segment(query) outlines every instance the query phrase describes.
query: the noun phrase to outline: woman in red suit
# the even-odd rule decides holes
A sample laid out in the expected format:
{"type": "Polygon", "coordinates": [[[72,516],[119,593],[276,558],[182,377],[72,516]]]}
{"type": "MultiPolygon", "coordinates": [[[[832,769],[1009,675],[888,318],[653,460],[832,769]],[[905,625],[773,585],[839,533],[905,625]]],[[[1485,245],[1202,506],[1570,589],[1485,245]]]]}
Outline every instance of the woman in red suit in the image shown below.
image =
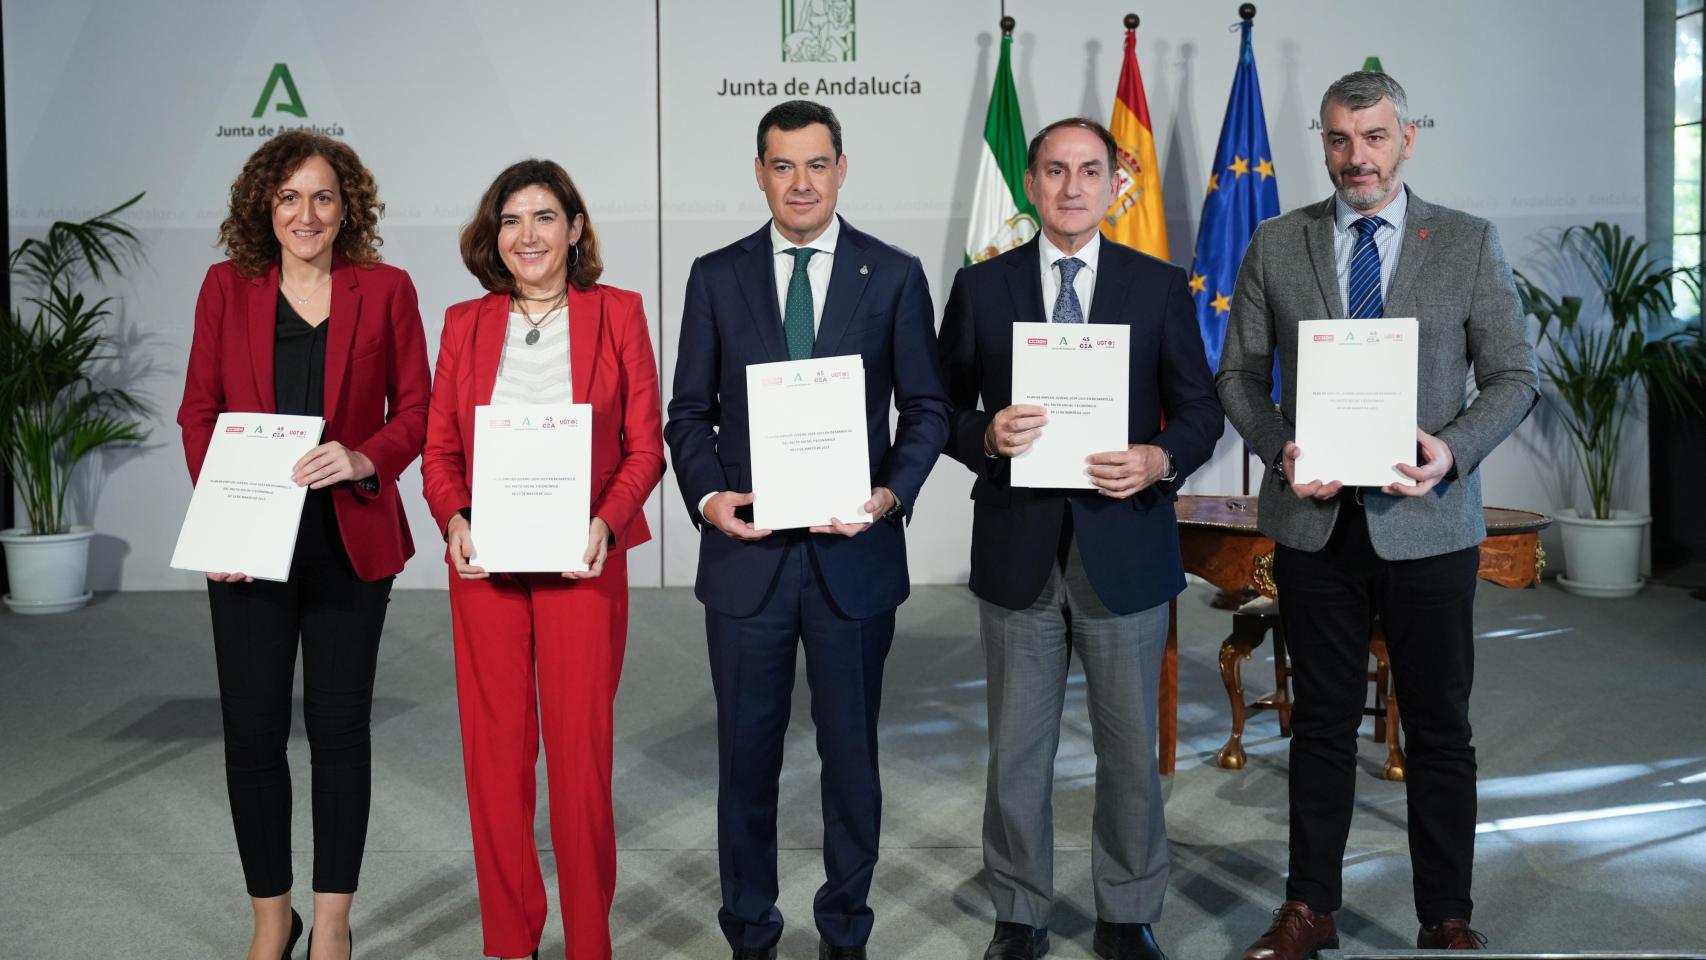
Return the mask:
{"type": "Polygon", "coordinates": [[[228,791],[239,852],[256,918],[249,960],[289,957],[303,924],[291,905],[291,785],[286,756],[297,646],[303,650],[304,716],[312,762],[314,932],[309,941],[311,960],[343,960],[353,948],[347,925],[366,838],[371,776],[369,727],[377,651],[392,581],[414,550],[395,481],[420,452],[426,430],[429,379],[423,331],[413,285],[405,272],[379,263],[377,222],[383,210],[372,175],[347,144],[295,130],[270,139],[249,159],[230,191],[230,212],[219,233],[229,259],[210,268],[197,301],[184,396],[178,417],[191,478],[197,478],[219,413],[233,411],[323,416],[323,441],[295,465],[292,480],[308,488],[288,582],[257,581],[238,570],[207,574],[223,718],[228,791]]]}
{"type": "Polygon", "coordinates": [[[596,283],[603,269],[583,198],[565,171],[552,161],[526,160],[505,169],[489,187],[460,238],[463,261],[489,294],[449,308],[441,336],[423,465],[423,484],[431,511],[446,536],[461,730],[486,955],[507,958],[535,956],[546,918],[546,898],[534,841],[535,765],[542,733],[547,757],[549,806],[568,958],[608,959],[611,954],[608,917],[615,887],[615,838],[612,811],[612,711],[626,643],[628,603],[625,552],[651,536],[641,508],[665,469],[657,369],[640,295],[596,283]],[[591,515],[582,572],[492,575],[469,563],[474,410],[479,404],[590,403],[593,409],[591,515]]]}

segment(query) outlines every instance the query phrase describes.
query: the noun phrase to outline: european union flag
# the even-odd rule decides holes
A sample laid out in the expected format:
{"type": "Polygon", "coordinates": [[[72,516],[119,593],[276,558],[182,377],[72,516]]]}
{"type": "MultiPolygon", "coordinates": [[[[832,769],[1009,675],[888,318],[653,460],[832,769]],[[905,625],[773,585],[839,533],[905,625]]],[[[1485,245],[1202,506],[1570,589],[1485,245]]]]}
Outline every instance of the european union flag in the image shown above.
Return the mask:
{"type": "MultiPolygon", "coordinates": [[[[1218,368],[1237,273],[1248,242],[1259,222],[1280,214],[1279,200],[1251,40],[1252,21],[1247,19],[1242,22],[1241,52],[1208,186],[1190,274],[1190,285],[1210,369],[1218,368]]],[[[1280,394],[1276,365],[1275,398],[1280,394]]]]}

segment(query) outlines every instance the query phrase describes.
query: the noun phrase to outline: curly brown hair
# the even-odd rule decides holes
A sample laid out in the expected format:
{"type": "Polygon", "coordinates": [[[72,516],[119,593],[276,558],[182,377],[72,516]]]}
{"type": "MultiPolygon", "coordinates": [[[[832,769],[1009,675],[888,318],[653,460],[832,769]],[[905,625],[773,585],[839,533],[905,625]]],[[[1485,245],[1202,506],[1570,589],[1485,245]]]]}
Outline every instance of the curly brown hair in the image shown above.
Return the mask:
{"type": "Polygon", "coordinates": [[[310,157],[321,156],[332,168],[338,180],[346,213],[334,242],[334,253],[354,265],[369,265],[380,261],[378,223],[386,208],[380,200],[375,179],[352,148],[338,140],[309,131],[293,130],[275,135],[253,153],[230,188],[229,214],[219,227],[219,241],[241,275],[254,278],[279,261],[280,247],[271,221],[278,188],[310,157]]]}
{"type": "Polygon", "coordinates": [[[500,173],[483,195],[473,216],[460,234],[460,248],[465,265],[485,289],[493,293],[514,294],[514,278],[503,262],[496,245],[503,205],[515,192],[530,186],[541,186],[551,191],[562,205],[564,215],[570,224],[578,214],[583,217],[583,228],[575,246],[577,252],[568,269],[568,282],[579,290],[589,290],[602,274],[603,268],[598,241],[583,197],[565,170],[552,160],[528,159],[513,164],[500,173]]]}

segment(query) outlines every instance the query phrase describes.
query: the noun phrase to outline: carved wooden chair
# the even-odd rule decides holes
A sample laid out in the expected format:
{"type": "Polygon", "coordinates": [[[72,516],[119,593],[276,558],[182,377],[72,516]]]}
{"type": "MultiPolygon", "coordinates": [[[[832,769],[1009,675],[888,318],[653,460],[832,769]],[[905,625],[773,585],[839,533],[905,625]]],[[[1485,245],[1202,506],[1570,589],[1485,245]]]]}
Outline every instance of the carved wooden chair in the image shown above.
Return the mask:
{"type": "MultiPolygon", "coordinates": [[[[1290,684],[1291,672],[1277,600],[1261,597],[1244,604],[1233,615],[1233,630],[1220,647],[1219,666],[1231,709],[1232,727],[1228,742],[1217,752],[1216,761],[1224,769],[1242,769],[1248,757],[1241,743],[1248,711],[1276,710],[1282,736],[1290,736],[1291,699],[1290,684]],[[1246,704],[1241,673],[1242,662],[1249,659],[1270,630],[1274,636],[1275,690],[1246,704]]],[[[1384,637],[1377,620],[1369,648],[1374,664],[1367,677],[1373,688],[1373,704],[1364,708],[1364,714],[1375,717],[1374,740],[1387,742],[1388,754],[1382,773],[1387,780],[1404,780],[1404,759],[1400,742],[1400,725],[1396,693],[1391,681],[1390,663],[1384,637]]]]}

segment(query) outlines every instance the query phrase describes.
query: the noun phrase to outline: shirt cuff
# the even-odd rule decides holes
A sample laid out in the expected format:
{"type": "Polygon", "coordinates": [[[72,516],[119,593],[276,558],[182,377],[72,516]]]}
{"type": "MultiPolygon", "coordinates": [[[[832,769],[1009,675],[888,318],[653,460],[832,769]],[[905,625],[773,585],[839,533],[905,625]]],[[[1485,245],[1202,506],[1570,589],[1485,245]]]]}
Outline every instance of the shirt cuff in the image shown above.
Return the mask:
{"type": "Polygon", "coordinates": [[[716,491],[708,494],[701,498],[697,506],[699,515],[707,522],[710,522],[708,517],[705,513],[705,507],[709,500],[720,491],[716,491]]]}

